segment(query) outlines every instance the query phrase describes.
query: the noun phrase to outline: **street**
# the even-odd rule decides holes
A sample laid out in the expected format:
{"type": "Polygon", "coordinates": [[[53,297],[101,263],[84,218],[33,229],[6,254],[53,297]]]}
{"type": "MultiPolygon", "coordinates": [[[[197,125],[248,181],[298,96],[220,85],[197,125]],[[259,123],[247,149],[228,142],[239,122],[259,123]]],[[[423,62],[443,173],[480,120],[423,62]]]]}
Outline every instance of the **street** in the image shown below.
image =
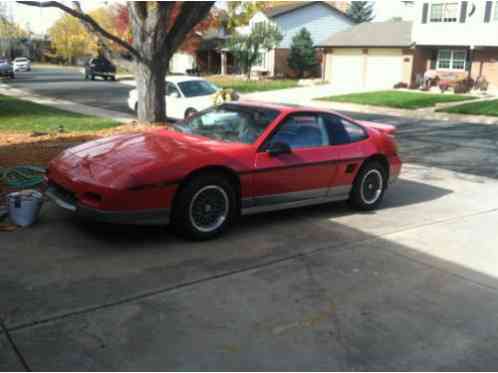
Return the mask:
{"type": "MultiPolygon", "coordinates": [[[[82,222],[51,205],[45,205],[39,222],[30,229],[1,234],[0,317],[5,330],[0,332],[0,370],[266,370],[496,370],[498,362],[498,256],[496,252],[498,211],[498,126],[429,121],[350,113],[353,117],[395,124],[404,166],[400,181],[389,189],[381,210],[363,214],[350,210],[344,202],[242,218],[227,235],[215,241],[194,243],[179,239],[167,228],[120,227],[82,222]]],[[[45,95],[119,111],[125,110],[128,87],[116,82],[84,81],[79,73],[65,70],[32,70],[33,78],[22,73],[13,85],[45,95]]]]}
{"type": "Polygon", "coordinates": [[[76,68],[56,67],[44,67],[34,66],[31,72],[20,72],[16,74],[16,79],[7,83],[13,87],[25,90],[30,91],[36,94],[58,99],[70,100],[74,102],[104,109],[117,111],[125,113],[132,113],[128,108],[127,104],[128,92],[133,88],[119,82],[105,81],[99,78],[94,81],[85,81],[80,69],[76,68]]]}

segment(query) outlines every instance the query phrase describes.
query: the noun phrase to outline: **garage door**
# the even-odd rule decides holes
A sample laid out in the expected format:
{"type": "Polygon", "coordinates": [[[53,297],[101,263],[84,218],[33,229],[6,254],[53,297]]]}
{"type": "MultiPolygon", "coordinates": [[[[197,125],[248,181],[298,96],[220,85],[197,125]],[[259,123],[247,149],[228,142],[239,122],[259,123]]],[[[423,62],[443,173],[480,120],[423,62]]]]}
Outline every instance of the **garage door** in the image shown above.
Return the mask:
{"type": "Polygon", "coordinates": [[[402,80],[403,73],[402,70],[403,66],[401,50],[397,49],[369,49],[368,54],[366,70],[366,80],[365,84],[366,88],[379,89],[391,89],[394,85],[402,80]]]}
{"type": "Polygon", "coordinates": [[[361,49],[334,49],[331,58],[328,80],[334,85],[340,88],[355,89],[363,87],[363,57],[361,49]]]}

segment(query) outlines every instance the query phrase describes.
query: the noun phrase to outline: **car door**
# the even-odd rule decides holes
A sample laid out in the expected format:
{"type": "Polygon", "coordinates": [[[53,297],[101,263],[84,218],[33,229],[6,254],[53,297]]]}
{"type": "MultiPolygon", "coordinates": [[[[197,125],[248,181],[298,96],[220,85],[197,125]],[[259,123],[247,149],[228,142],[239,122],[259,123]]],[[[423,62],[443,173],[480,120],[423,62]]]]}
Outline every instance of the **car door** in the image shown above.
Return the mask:
{"type": "Polygon", "coordinates": [[[184,119],[184,109],[183,111],[184,103],[184,99],[181,94],[177,86],[174,83],[166,81],[166,107],[167,117],[177,119],[184,119]]]}
{"type": "Polygon", "coordinates": [[[335,175],[339,158],[339,154],[330,143],[324,121],[319,113],[298,113],[287,116],[276,130],[257,152],[255,162],[255,172],[253,180],[254,190],[253,205],[258,206],[289,203],[306,200],[326,197],[330,186],[335,175]],[[272,155],[268,150],[276,143],[284,143],[290,146],[291,152],[287,154],[272,155]]]}
{"type": "Polygon", "coordinates": [[[335,175],[330,186],[329,195],[340,193],[346,190],[349,192],[354,182],[355,177],[363,162],[368,157],[368,148],[365,144],[365,140],[368,139],[367,132],[360,126],[347,119],[337,115],[325,113],[323,115],[324,123],[327,129],[329,140],[337,156],[336,171],[335,175]]]}

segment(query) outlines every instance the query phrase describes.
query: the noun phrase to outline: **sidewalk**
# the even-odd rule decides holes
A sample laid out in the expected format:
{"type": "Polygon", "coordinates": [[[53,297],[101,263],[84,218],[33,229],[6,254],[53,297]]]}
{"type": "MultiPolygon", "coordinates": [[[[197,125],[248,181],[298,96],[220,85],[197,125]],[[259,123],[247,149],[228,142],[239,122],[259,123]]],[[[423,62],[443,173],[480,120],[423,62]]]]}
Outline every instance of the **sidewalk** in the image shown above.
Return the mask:
{"type": "Polygon", "coordinates": [[[136,120],[136,118],[126,113],[108,110],[86,105],[76,103],[71,101],[51,98],[34,94],[30,92],[15,88],[13,88],[8,85],[0,83],[0,94],[13,97],[32,102],[67,111],[86,115],[106,118],[110,118],[110,119],[120,123],[127,123],[136,120]]]}

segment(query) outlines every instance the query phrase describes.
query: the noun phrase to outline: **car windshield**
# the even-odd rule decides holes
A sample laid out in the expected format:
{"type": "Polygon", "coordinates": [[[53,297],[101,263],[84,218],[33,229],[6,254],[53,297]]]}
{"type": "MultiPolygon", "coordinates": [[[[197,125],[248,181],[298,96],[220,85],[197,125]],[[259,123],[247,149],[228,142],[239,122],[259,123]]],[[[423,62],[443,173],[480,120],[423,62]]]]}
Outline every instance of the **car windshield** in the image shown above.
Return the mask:
{"type": "Polygon", "coordinates": [[[254,143],[261,134],[274,119],[279,115],[279,111],[254,107],[229,104],[225,104],[220,106],[211,108],[175,125],[180,131],[185,133],[207,137],[215,140],[248,144],[254,143]]]}
{"type": "Polygon", "coordinates": [[[185,97],[192,97],[205,96],[213,94],[217,92],[218,88],[213,84],[207,81],[203,80],[193,80],[189,81],[179,82],[178,85],[183,93],[185,97]]]}

